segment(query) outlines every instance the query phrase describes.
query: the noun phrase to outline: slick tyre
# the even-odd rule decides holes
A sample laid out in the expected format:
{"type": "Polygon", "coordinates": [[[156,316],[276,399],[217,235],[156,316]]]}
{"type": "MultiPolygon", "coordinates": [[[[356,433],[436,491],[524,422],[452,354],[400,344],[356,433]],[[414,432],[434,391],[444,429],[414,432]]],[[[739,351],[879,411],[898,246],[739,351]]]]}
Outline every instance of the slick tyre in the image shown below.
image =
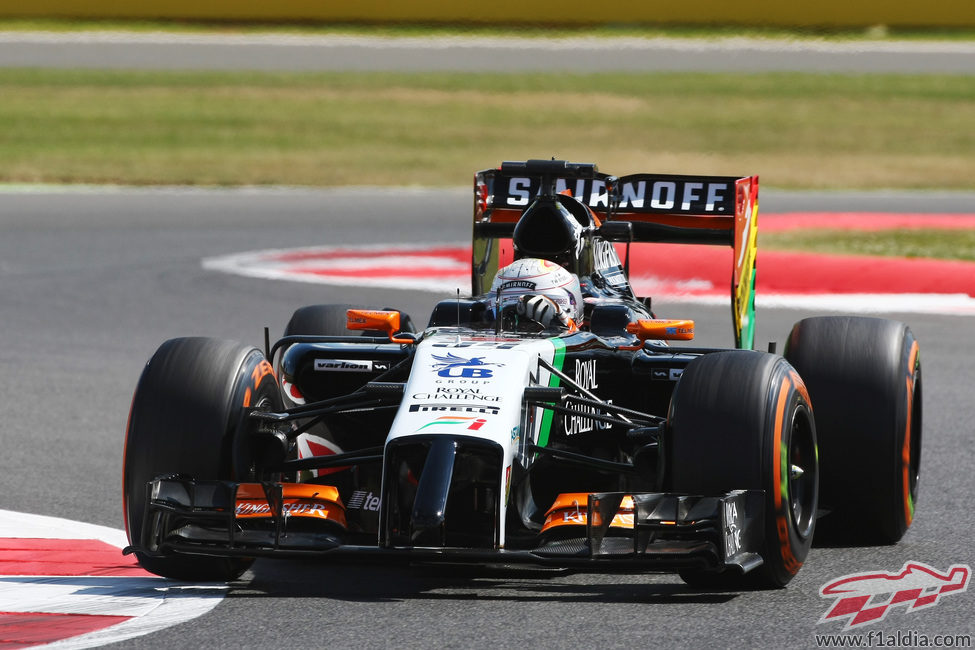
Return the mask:
{"type": "Polygon", "coordinates": [[[796,371],[780,356],[749,351],[726,351],[706,355],[689,363],[676,387],[671,403],[665,453],[669,459],[668,480],[672,491],[691,494],[717,495],[738,489],[764,490],[764,529],[760,534],[759,552],[764,562],[762,568],[743,576],[731,570],[719,574],[697,569],[681,570],[681,577],[694,586],[757,587],[783,587],[796,575],[812,544],[817,506],[818,480],[816,429],[805,386],[796,371]]]}
{"type": "MultiPolygon", "coordinates": [[[[285,329],[284,336],[302,335],[307,336],[351,336],[356,334],[347,329],[347,318],[346,313],[348,309],[357,308],[357,306],[349,304],[322,304],[302,307],[295,311],[285,329]]],[[[402,331],[411,332],[415,331],[411,320],[407,314],[401,312],[401,323],[402,331]]],[[[364,336],[377,334],[372,332],[363,332],[364,336]]]]}
{"type": "Polygon", "coordinates": [[[309,336],[319,335],[330,336],[349,336],[354,334],[346,328],[347,320],[346,311],[356,306],[344,304],[323,304],[321,305],[311,305],[299,308],[294,312],[285,329],[284,336],[302,335],[309,336]]]}
{"type": "MultiPolygon", "coordinates": [[[[179,338],[164,342],[147,364],[137,385],[128,422],[124,455],[123,496],[126,530],[130,544],[141,544],[145,516],[147,483],[159,475],[180,473],[197,479],[247,480],[249,461],[241,458],[235,438],[243,429],[246,412],[251,408],[280,408],[280,400],[271,366],[259,350],[243,344],[206,338],[179,338]]],[[[150,572],[176,579],[198,581],[224,581],[236,578],[251,565],[252,559],[181,555],[152,557],[136,552],[139,563],[150,572]]]]}
{"type": "Polygon", "coordinates": [[[786,343],[785,356],[805,380],[814,408],[820,448],[821,478],[821,507],[831,512],[820,521],[820,538],[827,543],[896,543],[912,523],[918,491],[922,433],[922,382],[918,341],[904,323],[876,318],[840,316],[809,318],[795,324],[786,343]]]}

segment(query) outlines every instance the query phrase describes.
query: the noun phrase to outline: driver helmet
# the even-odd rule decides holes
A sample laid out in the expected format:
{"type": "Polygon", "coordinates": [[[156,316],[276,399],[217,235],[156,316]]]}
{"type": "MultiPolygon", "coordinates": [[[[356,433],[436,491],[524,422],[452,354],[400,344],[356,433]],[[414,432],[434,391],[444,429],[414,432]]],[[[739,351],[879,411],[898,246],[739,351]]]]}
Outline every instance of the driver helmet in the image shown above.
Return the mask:
{"type": "Polygon", "coordinates": [[[523,296],[543,295],[552,300],[566,316],[576,322],[580,322],[583,312],[583,300],[579,281],[576,276],[558,264],[544,259],[534,258],[522,258],[499,270],[491,286],[492,298],[499,298],[499,312],[504,311],[506,307],[517,305],[523,296]]]}

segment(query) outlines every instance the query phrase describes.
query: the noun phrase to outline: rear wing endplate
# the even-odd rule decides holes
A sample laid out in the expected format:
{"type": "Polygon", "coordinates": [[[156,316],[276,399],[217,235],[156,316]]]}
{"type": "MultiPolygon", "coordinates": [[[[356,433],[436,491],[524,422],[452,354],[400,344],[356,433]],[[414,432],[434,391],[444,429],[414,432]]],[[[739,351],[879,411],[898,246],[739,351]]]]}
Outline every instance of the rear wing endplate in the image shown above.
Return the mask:
{"type": "MultiPolygon", "coordinates": [[[[565,163],[565,174],[555,178],[555,192],[566,192],[579,199],[592,210],[600,225],[599,233],[605,240],[614,241],[723,245],[733,247],[731,298],[735,340],[738,348],[751,349],[754,345],[754,296],[757,252],[758,176],[735,177],[638,174],[615,177],[596,171],[595,165],[565,163]]],[[[489,261],[497,261],[497,239],[510,238],[515,224],[538,193],[550,170],[533,168],[532,163],[562,163],[558,161],[529,161],[525,163],[505,163],[501,168],[477,172],[474,182],[474,288],[476,293],[486,275],[498,271],[489,261]]]]}

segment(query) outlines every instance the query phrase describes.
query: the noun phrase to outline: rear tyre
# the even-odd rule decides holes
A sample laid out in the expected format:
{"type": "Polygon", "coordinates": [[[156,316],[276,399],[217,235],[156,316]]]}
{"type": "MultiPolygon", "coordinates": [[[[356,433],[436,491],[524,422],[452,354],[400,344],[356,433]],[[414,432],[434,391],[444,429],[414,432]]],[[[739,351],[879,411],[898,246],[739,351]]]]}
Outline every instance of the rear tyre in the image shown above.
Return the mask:
{"type": "Polygon", "coordinates": [[[299,308],[294,312],[285,329],[284,336],[302,335],[309,336],[317,335],[334,336],[349,336],[354,334],[346,328],[347,321],[346,312],[355,306],[344,304],[324,304],[322,305],[311,305],[299,308]]]}
{"type": "Polygon", "coordinates": [[[921,364],[918,344],[911,331],[904,323],[876,318],[838,316],[811,318],[800,321],[792,329],[784,353],[803,378],[813,401],[820,445],[822,507],[831,511],[820,522],[821,539],[830,543],[896,543],[911,525],[917,500],[922,436],[921,364]]]}
{"type": "Polygon", "coordinates": [[[765,563],[758,571],[743,576],[731,571],[717,573],[694,569],[681,570],[680,576],[692,586],[757,587],[782,587],[795,576],[809,552],[815,527],[818,489],[816,430],[805,387],[799,375],[782,357],[753,351],[727,351],[705,355],[689,363],[676,387],[671,403],[665,453],[669,456],[668,481],[672,491],[693,494],[716,495],[737,489],[760,489],[765,491],[765,526],[759,551],[765,563]]]}
{"type": "MultiPolygon", "coordinates": [[[[294,312],[284,332],[284,336],[302,335],[307,336],[351,336],[356,334],[347,329],[347,310],[360,307],[348,304],[323,304],[301,307],[294,312]]],[[[415,332],[414,327],[410,318],[407,314],[401,312],[401,326],[403,332],[415,332]]],[[[374,332],[363,332],[363,335],[374,335],[374,332]]]]}
{"type": "MultiPolygon", "coordinates": [[[[127,534],[130,544],[140,544],[144,525],[147,483],[161,474],[183,474],[202,480],[248,480],[249,459],[243,459],[234,438],[243,430],[245,414],[253,407],[280,408],[280,400],[271,366],[258,349],[238,343],[205,338],[180,338],[166,341],[148,362],[137,385],[131,408],[125,443],[123,478],[123,499],[127,534]]],[[[151,557],[137,551],[137,561],[148,571],[167,577],[191,581],[233,580],[252,564],[252,559],[202,556],[151,557]]]]}
{"type": "MultiPolygon", "coordinates": [[[[349,304],[320,304],[301,307],[294,312],[285,329],[284,336],[355,336],[358,332],[347,330],[347,310],[361,307],[349,304]]],[[[362,416],[351,417],[339,414],[331,416],[313,426],[297,437],[299,450],[310,442],[320,444],[324,441],[331,443],[342,449],[361,446],[362,416]]],[[[327,476],[327,480],[338,487],[343,495],[351,495],[351,473],[347,471],[333,471],[308,471],[300,474],[301,480],[312,481],[327,476]]],[[[409,316],[400,311],[401,331],[413,333],[415,329],[409,316]]],[[[376,331],[362,331],[360,335],[384,337],[387,333],[376,331]]],[[[306,446],[306,454],[312,453],[306,446]]]]}

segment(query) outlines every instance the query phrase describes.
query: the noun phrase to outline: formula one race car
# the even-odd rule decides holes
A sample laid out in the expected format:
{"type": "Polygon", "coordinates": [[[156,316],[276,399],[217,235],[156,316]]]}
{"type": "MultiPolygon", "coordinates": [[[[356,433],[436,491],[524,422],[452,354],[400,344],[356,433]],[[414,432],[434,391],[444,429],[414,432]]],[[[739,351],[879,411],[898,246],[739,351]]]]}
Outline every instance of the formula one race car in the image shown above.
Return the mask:
{"type": "Polygon", "coordinates": [[[376,557],[416,562],[527,563],[598,570],[675,571],[689,584],[784,586],[797,573],[810,549],[817,520],[843,541],[894,543],[902,537],[914,517],[921,445],[921,377],[918,344],[907,325],[887,320],[841,316],[804,319],[793,327],[782,356],[753,348],[758,178],[651,175],[607,176],[591,164],[531,160],[503,164],[475,175],[471,296],[440,301],[422,332],[401,311],[318,304],[296,310],[281,339],[264,350],[218,339],[184,338],[166,341],[148,362],[135,391],[126,438],[123,496],[130,552],[151,572],[182,579],[234,579],[257,557],[376,557]],[[648,299],[635,296],[627,277],[632,244],[640,242],[699,243],[733,247],[731,302],[736,349],[691,348],[693,321],[656,318],[648,299]]]}

